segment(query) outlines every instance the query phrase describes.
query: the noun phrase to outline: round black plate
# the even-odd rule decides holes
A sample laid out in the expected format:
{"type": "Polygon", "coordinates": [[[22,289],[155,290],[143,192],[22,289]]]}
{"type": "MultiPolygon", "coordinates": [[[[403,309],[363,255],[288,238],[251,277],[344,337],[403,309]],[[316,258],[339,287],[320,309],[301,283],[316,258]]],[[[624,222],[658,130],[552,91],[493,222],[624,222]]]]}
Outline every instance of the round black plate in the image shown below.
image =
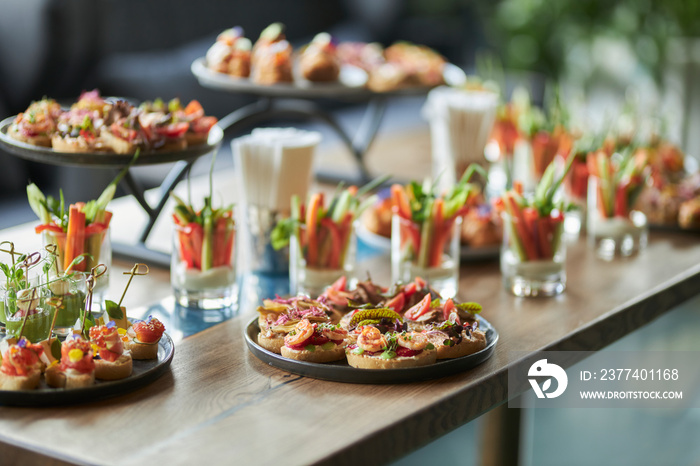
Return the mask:
{"type": "Polygon", "coordinates": [[[70,404],[90,402],[121,395],[147,385],[154,381],[161,376],[168,370],[174,355],[174,344],[169,335],[164,334],[159,343],[157,360],[133,360],[133,372],[131,376],[125,379],[114,381],[96,381],[95,385],[90,387],[74,389],[56,389],[48,387],[42,377],[39,388],[35,390],[17,391],[0,390],[0,405],[11,406],[29,406],[33,407],[70,404]]]}
{"type": "Polygon", "coordinates": [[[257,344],[257,336],[260,330],[257,317],[250,322],[246,328],[245,335],[246,343],[250,351],[262,361],[276,368],[307,377],[338,382],[368,384],[406,383],[438,378],[466,371],[486,361],[493,354],[499,336],[494,327],[486,320],[478,316],[479,328],[486,332],[487,347],[476,353],[456,359],[439,360],[433,365],[412,368],[390,369],[378,370],[353,368],[344,361],[322,364],[287,359],[278,354],[268,351],[257,344]]]}
{"type": "MultiPolygon", "coordinates": [[[[98,152],[82,153],[67,153],[55,151],[51,148],[33,145],[16,140],[7,135],[8,129],[17,116],[12,116],[0,121],[0,147],[13,155],[29,160],[48,164],[59,165],[82,166],[90,165],[94,166],[121,167],[126,166],[133,159],[133,154],[122,154],[98,152]]],[[[134,165],[152,165],[194,159],[213,151],[220,145],[223,138],[223,130],[216,124],[210,131],[206,143],[175,151],[146,151],[141,153],[134,165]]]]}

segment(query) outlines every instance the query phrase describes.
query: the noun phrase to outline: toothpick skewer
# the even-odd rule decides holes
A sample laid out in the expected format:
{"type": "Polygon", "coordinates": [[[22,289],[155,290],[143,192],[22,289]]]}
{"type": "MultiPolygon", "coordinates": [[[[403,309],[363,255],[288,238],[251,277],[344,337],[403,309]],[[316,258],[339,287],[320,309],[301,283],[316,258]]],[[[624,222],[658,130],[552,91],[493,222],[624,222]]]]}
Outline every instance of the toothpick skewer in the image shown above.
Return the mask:
{"type": "Polygon", "coordinates": [[[63,298],[59,297],[53,297],[46,300],[47,304],[52,306],[55,308],[55,312],[52,321],[50,329],[48,336],[49,340],[50,340],[54,329],[56,320],[62,306],[63,298]]]}
{"type": "Polygon", "coordinates": [[[136,263],[129,272],[123,272],[124,275],[130,275],[130,277],[125,288],[118,304],[119,307],[121,307],[122,302],[129,287],[134,276],[140,276],[147,275],[150,271],[147,265],[140,263],[136,263]],[[141,271],[141,266],[145,267],[145,270],[141,271]]]}
{"type": "Polygon", "coordinates": [[[86,321],[88,313],[91,313],[92,302],[93,296],[93,290],[95,283],[95,277],[92,272],[94,272],[94,267],[93,270],[86,280],[87,288],[87,294],[85,302],[86,307],[83,314],[83,318],[81,326],[81,330],[82,334],[86,337],[86,321]]]}
{"type": "MultiPolygon", "coordinates": [[[[32,292],[29,301],[29,305],[23,317],[23,321],[18,335],[16,340],[21,340],[23,333],[29,314],[29,309],[34,299],[38,299],[37,292],[36,288],[32,288],[32,292]]],[[[27,301],[25,297],[17,299],[17,303],[27,301]]]]}

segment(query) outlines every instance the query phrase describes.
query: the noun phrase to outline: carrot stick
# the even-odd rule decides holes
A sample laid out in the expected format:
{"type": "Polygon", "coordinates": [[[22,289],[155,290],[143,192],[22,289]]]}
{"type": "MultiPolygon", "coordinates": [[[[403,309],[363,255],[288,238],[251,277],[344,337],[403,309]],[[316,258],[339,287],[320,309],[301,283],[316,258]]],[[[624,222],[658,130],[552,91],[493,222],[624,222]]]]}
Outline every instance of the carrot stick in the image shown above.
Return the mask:
{"type": "Polygon", "coordinates": [[[616,190],[615,195],[614,215],[616,216],[627,217],[629,210],[628,204],[627,193],[629,183],[623,180],[618,186],[616,190]]]}
{"type": "Polygon", "coordinates": [[[347,212],[340,226],[341,240],[341,248],[339,262],[342,267],[345,263],[345,258],[349,244],[350,238],[352,234],[352,226],[354,219],[354,214],[351,212],[347,212]]]}
{"type": "Polygon", "coordinates": [[[411,220],[411,210],[407,195],[402,185],[395,184],[391,186],[392,206],[394,211],[404,218],[411,220]]]}
{"type": "MultiPolygon", "coordinates": [[[[64,270],[68,268],[73,260],[79,255],[84,252],[85,228],[85,214],[79,210],[78,206],[74,204],[70,206],[66,243],[66,250],[64,256],[64,270]]],[[[84,262],[75,266],[77,270],[84,270],[84,262]]]]}
{"type": "Polygon", "coordinates": [[[317,225],[319,212],[324,200],[323,193],[316,193],[312,195],[306,214],[307,247],[307,261],[309,265],[316,265],[318,261],[318,248],[319,250],[317,225]]]}

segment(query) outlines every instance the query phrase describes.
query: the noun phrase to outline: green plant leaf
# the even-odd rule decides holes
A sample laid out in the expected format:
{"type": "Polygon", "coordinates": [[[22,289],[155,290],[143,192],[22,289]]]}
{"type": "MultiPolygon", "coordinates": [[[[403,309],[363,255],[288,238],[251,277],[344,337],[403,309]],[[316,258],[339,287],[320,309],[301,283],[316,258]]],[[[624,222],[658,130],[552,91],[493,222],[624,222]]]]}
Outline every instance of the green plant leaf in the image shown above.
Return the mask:
{"type": "Polygon", "coordinates": [[[110,300],[106,300],[105,305],[106,311],[110,318],[115,320],[123,318],[123,313],[120,306],[115,302],[110,300]]]}

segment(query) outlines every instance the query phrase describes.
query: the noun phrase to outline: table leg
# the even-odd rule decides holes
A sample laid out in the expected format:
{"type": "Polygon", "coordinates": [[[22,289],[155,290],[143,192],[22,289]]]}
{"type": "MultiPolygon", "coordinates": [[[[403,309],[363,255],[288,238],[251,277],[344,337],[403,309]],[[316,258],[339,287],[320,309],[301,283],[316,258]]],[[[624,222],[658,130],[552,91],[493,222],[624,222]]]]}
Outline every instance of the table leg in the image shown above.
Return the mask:
{"type": "Polygon", "coordinates": [[[484,415],[484,427],[481,442],[481,453],[480,464],[492,466],[509,465],[519,465],[521,432],[520,428],[522,410],[517,408],[508,408],[508,404],[504,403],[484,415]]]}

